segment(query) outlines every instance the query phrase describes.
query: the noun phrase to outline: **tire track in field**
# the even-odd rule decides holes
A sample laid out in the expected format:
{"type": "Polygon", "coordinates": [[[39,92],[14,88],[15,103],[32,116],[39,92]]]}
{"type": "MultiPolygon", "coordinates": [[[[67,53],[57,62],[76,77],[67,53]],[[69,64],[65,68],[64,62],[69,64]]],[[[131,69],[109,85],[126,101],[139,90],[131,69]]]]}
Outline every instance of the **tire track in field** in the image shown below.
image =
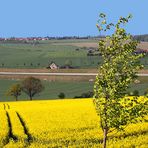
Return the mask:
{"type": "Polygon", "coordinates": [[[7,103],[7,108],[10,109],[9,103],[8,105],[7,103]]]}
{"type": "Polygon", "coordinates": [[[3,104],[4,110],[6,110],[6,106],[7,105],[3,104]]]}
{"type": "Polygon", "coordinates": [[[4,103],[3,105],[5,112],[7,125],[8,131],[6,135],[2,141],[3,146],[7,145],[9,142],[9,138],[11,137],[9,137],[11,132],[11,128],[8,126],[11,125],[10,122],[10,118],[6,110],[6,105],[4,103]],[[8,120],[9,120],[9,121],[8,122],[8,120]]]}
{"type": "Polygon", "coordinates": [[[10,105],[8,104],[3,104],[3,106],[4,110],[9,109],[10,109],[10,105]]]}
{"type": "Polygon", "coordinates": [[[14,140],[15,143],[18,139],[17,136],[14,135],[12,131],[12,123],[11,122],[9,113],[6,111],[7,120],[8,124],[8,139],[9,137],[8,144],[11,138],[12,139],[14,140]]]}
{"type": "Polygon", "coordinates": [[[16,113],[17,115],[24,130],[24,132],[27,136],[27,143],[30,145],[33,139],[32,135],[29,133],[28,127],[27,127],[25,122],[22,117],[17,111],[16,113]]]}
{"type": "MultiPolygon", "coordinates": [[[[13,130],[13,125],[11,121],[11,117],[9,112],[6,110],[8,110],[10,109],[10,105],[8,104],[3,104],[3,109],[4,109],[6,113],[5,113],[6,115],[8,127],[8,134],[7,134],[5,139],[3,143],[3,146],[5,146],[9,144],[11,139],[12,140],[16,143],[17,141],[18,143],[19,137],[19,136],[14,135],[13,130]]],[[[21,116],[18,112],[15,112],[17,116],[19,121],[20,121],[20,123],[23,128],[24,134],[27,135],[27,139],[25,139],[26,143],[26,146],[31,144],[32,140],[33,140],[32,136],[29,132],[25,122],[21,116]]]]}
{"type": "Polygon", "coordinates": [[[12,124],[10,118],[10,116],[7,110],[8,109],[10,109],[10,106],[9,105],[4,103],[3,106],[4,111],[5,109],[5,113],[7,121],[8,128],[8,132],[5,139],[4,138],[3,146],[7,145],[10,141],[10,139],[14,141],[15,142],[19,139],[13,134],[12,129],[12,124]]]}

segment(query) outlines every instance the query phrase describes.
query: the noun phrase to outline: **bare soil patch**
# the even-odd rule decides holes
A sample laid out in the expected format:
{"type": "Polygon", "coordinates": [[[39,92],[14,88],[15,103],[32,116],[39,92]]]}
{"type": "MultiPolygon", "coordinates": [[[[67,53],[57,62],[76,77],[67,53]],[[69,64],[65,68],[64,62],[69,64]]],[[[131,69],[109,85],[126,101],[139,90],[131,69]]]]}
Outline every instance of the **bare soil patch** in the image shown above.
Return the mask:
{"type": "MultiPolygon", "coordinates": [[[[97,48],[98,46],[98,42],[89,42],[91,43],[87,42],[83,42],[85,43],[82,42],[80,43],[55,43],[52,45],[66,45],[80,47],[89,47],[87,48],[92,47],[97,48]]],[[[144,50],[148,50],[148,42],[140,42],[140,44],[138,44],[138,48],[140,48],[144,50]]]]}
{"type": "Polygon", "coordinates": [[[48,69],[44,69],[46,68],[40,69],[18,69],[4,68],[0,68],[0,72],[40,72],[47,73],[45,72],[50,73],[96,73],[97,71],[97,69],[54,69],[56,70],[48,69]]]}
{"type": "Polygon", "coordinates": [[[93,42],[87,43],[89,42],[85,43],[86,42],[82,43],[84,42],[80,43],[55,43],[52,45],[66,45],[80,47],[96,47],[94,48],[98,47],[98,43],[97,42],[93,42]]]}

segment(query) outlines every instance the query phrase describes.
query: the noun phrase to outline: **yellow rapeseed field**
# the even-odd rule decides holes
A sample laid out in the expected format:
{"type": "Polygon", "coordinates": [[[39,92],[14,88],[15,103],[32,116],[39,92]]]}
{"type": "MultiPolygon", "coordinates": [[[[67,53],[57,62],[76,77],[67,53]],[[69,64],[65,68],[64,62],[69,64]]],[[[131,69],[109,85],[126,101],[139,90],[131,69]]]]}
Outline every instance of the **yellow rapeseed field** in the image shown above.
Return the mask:
{"type": "MultiPolygon", "coordinates": [[[[0,147],[14,148],[27,147],[33,148],[36,147],[42,148],[53,147],[68,147],[73,148],[77,147],[88,148],[98,148],[103,146],[101,145],[103,136],[102,131],[99,125],[99,119],[96,113],[94,105],[92,99],[67,99],[65,100],[39,101],[5,102],[0,102],[0,147]]],[[[148,123],[144,123],[131,124],[122,132],[115,132],[109,135],[109,139],[107,145],[110,148],[127,147],[148,148],[148,123]]]]}

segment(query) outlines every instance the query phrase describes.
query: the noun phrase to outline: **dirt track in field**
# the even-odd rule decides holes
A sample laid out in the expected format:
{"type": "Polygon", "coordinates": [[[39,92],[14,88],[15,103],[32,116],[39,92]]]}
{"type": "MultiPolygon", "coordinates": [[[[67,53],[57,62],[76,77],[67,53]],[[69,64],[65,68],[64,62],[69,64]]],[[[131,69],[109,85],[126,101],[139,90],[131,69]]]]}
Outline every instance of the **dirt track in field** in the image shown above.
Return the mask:
{"type": "Polygon", "coordinates": [[[49,73],[47,72],[52,73],[96,73],[97,71],[97,69],[57,69],[53,70],[49,69],[42,68],[44,69],[18,69],[4,68],[0,68],[0,72],[41,72],[39,73],[43,72],[44,74],[45,72],[49,73]]]}
{"type": "MultiPolygon", "coordinates": [[[[42,68],[44,69],[18,69],[4,68],[0,68],[0,72],[28,72],[26,73],[31,72],[38,72],[43,73],[41,72],[46,73],[46,72],[49,73],[47,72],[52,73],[96,73],[99,71],[96,69],[57,69],[53,70],[49,69],[42,68]]],[[[148,74],[148,69],[144,69],[140,71],[139,72],[139,73],[148,74]]]]}
{"type": "Polygon", "coordinates": [[[80,47],[94,47],[94,48],[98,47],[98,43],[94,42],[89,42],[91,43],[87,42],[83,42],[85,43],[82,42],[80,43],[55,43],[52,45],[66,45],[80,47]]]}
{"type": "MultiPolygon", "coordinates": [[[[97,73],[97,69],[62,69],[56,70],[40,69],[0,69],[0,72],[19,72],[36,73],[54,73],[52,72],[57,73],[79,73],[77,72],[82,73],[97,73]]],[[[69,76],[49,75],[51,76],[43,75],[28,75],[30,76],[34,76],[40,79],[50,81],[86,81],[84,82],[89,81],[93,81],[95,80],[95,76],[81,76],[79,75],[69,76]]],[[[18,79],[23,79],[29,76],[27,75],[0,75],[0,79],[9,79],[13,80],[13,79],[17,80],[18,79]]],[[[138,73],[141,74],[148,74],[148,70],[142,70],[138,73]]]]}
{"type": "MultiPolygon", "coordinates": [[[[3,68],[1,69],[0,67],[0,72],[20,72],[35,73],[39,73],[37,72],[44,73],[78,73],[76,72],[83,73],[96,73],[97,71],[97,69],[60,69],[56,70],[46,69],[11,69],[3,68]]],[[[89,81],[94,81],[95,77],[96,76],[57,76],[51,75],[53,76],[48,76],[42,75],[44,76],[35,76],[36,77],[43,80],[54,81],[86,81],[84,82],[89,81]]],[[[0,75],[0,79],[10,79],[12,80],[23,79],[29,76],[27,75],[0,75]]],[[[31,75],[33,76],[35,75],[31,75]]]]}
{"type": "MultiPolygon", "coordinates": [[[[97,71],[97,69],[60,69],[56,70],[46,69],[11,69],[3,68],[1,69],[0,67],[0,72],[17,72],[38,73],[38,72],[43,73],[78,73],[76,72],[83,73],[96,73],[97,71]]],[[[94,81],[95,77],[96,76],[57,76],[51,75],[53,76],[34,76],[36,77],[43,80],[54,81],[94,81]]],[[[0,79],[12,79],[10,80],[14,79],[16,80],[19,79],[23,79],[29,76],[27,75],[0,75],[0,79]]]]}

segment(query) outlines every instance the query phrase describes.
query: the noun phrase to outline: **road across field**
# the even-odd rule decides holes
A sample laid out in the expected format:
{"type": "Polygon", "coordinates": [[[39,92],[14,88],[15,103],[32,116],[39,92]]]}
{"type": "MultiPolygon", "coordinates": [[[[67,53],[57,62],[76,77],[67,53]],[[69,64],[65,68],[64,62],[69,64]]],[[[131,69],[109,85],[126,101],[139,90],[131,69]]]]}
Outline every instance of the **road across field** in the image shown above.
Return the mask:
{"type": "MultiPolygon", "coordinates": [[[[0,75],[24,75],[39,76],[95,76],[98,74],[96,73],[39,73],[35,72],[37,73],[33,72],[35,73],[30,72],[26,73],[28,72],[0,72],[0,75]]],[[[139,76],[148,76],[148,74],[143,74],[145,73],[141,74],[136,74],[139,76]]]]}

